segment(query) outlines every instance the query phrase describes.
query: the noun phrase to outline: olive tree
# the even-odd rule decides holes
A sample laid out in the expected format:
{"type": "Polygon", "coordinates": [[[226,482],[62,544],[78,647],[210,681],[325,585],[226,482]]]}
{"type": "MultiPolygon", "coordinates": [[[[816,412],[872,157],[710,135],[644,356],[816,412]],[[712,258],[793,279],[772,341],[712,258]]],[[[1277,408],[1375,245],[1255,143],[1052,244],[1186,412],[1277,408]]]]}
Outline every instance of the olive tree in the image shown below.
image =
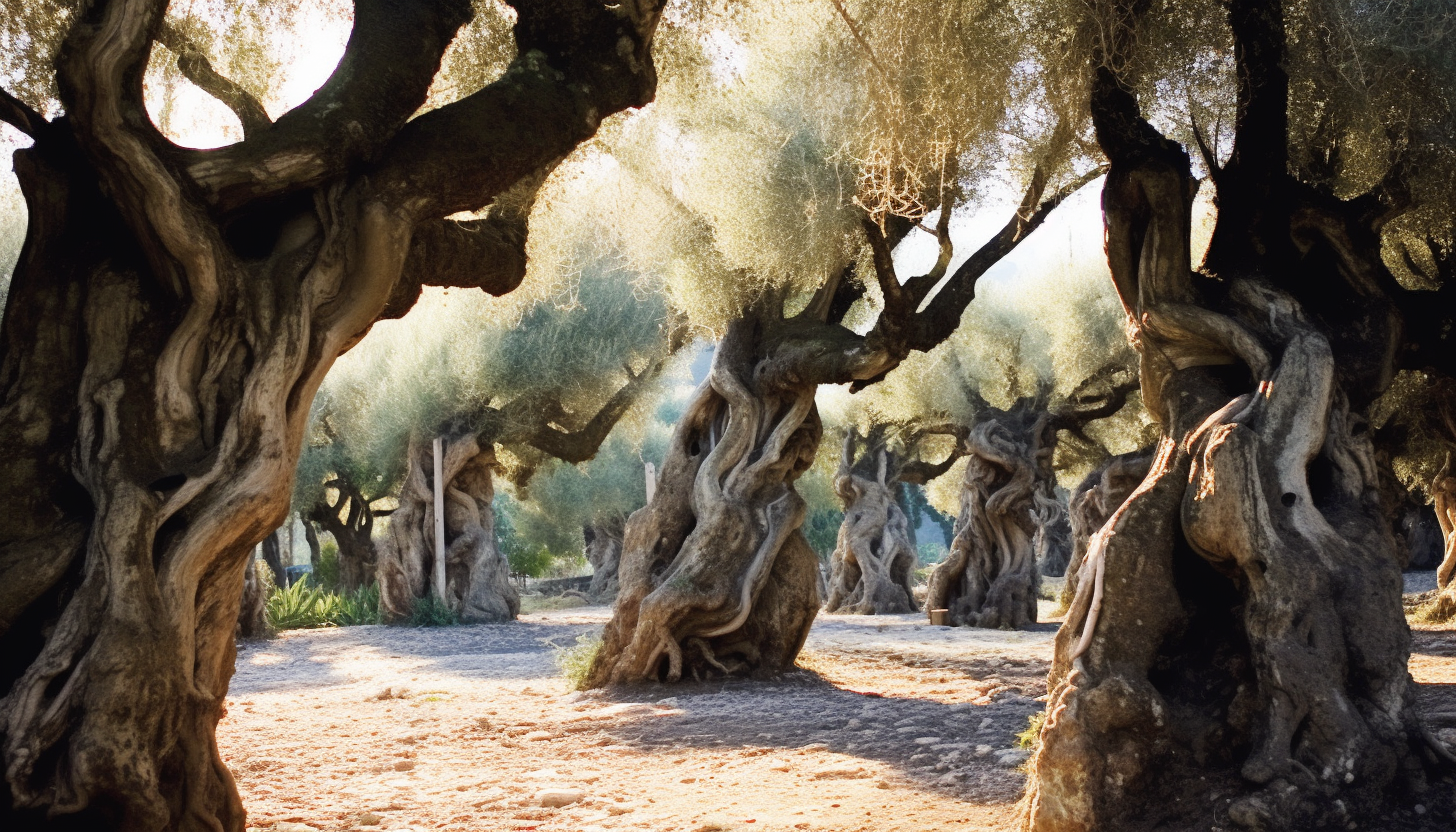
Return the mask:
{"type": "Polygon", "coordinates": [[[508,293],[524,274],[527,194],[609,115],[650,101],[656,84],[650,48],[662,4],[520,0],[512,4],[514,51],[499,73],[444,105],[420,114],[446,49],[474,12],[465,0],[356,1],[349,40],[334,74],[305,102],[277,115],[205,60],[187,61],[180,70],[237,112],[245,138],[213,149],[186,148],[159,132],[145,105],[143,80],[150,60],[165,60],[168,0],[10,3],[1,19],[7,44],[0,119],[34,140],[14,157],[30,220],[0,329],[0,470],[10,496],[0,534],[0,753],[4,762],[0,823],[7,828],[244,829],[244,811],[213,737],[233,666],[233,637],[246,566],[255,544],[284,520],[312,398],[332,363],[380,318],[404,314],[426,284],[508,293]],[[454,218],[493,205],[483,217],[454,218]]]}
{"type": "MultiPolygon", "coordinates": [[[[802,533],[806,504],[793,485],[815,459],[823,430],[814,399],[820,384],[873,384],[912,352],[931,349],[955,330],[982,274],[1035,229],[1061,200],[1093,176],[1070,171],[1070,127],[1017,148],[1012,185],[1001,178],[1007,151],[998,129],[1007,129],[1018,43],[1014,14],[999,4],[965,4],[953,14],[926,16],[917,4],[791,3],[736,11],[716,21],[748,45],[730,61],[713,59],[705,34],[687,24],[673,35],[675,81],[659,99],[658,124],[634,123],[640,134],[610,138],[610,147],[638,201],[653,206],[658,245],[641,256],[658,261],[686,311],[719,335],[711,371],[679,421],[663,464],[655,497],[626,523],[618,602],[587,681],[594,685],[777,671],[791,667],[820,604],[817,560],[802,533]],[[950,221],[955,208],[975,198],[973,187],[994,182],[1023,192],[1003,226],[954,269],[950,221]],[[939,260],[924,273],[901,279],[891,251],[933,210],[939,260]],[[660,155],[664,134],[697,151],[660,155]]],[[[1022,78],[1025,96],[1037,93],[1034,79],[1022,78]]]]}
{"type": "Polygon", "coordinates": [[[1451,115],[1456,89],[1449,8],[1427,3],[1382,5],[1291,0],[1155,3],[1110,1],[1069,5],[1070,54],[1083,64],[1067,71],[1068,85],[1082,91],[1110,169],[1102,194],[1108,263],[1141,361],[1141,391],[1162,435],[1146,476],[1091,540],[1081,582],[1055,646],[1048,705],[1027,802],[1027,828],[1041,832],[1116,828],[1232,826],[1268,830],[1375,824],[1388,798],[1409,800],[1426,788],[1426,766],[1452,755],[1423,727],[1407,665],[1411,639],[1401,609],[1401,564],[1385,518],[1367,414],[1401,368],[1448,375],[1453,354],[1443,340],[1455,310],[1410,252],[1450,246],[1456,155],[1451,115]],[[1208,178],[1218,215],[1205,252],[1194,249],[1189,232],[1196,191],[1193,155],[1208,178]],[[1215,124],[1231,126],[1231,136],[1204,131],[1215,124]]]}

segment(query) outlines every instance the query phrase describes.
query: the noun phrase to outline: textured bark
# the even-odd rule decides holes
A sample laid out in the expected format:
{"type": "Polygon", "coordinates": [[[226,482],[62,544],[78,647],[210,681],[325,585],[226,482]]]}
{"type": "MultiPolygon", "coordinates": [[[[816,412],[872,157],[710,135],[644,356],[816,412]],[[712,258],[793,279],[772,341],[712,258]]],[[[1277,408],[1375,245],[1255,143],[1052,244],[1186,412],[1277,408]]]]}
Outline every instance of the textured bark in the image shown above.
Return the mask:
{"type": "Polygon", "coordinates": [[[931,574],[926,600],[926,609],[947,609],[951,625],[1014,629],[1036,622],[1040,579],[1035,546],[1039,523],[1048,505],[1061,508],[1052,490],[1055,482],[1050,465],[1054,436],[1050,415],[1036,402],[1027,398],[1008,411],[989,409],[981,413],[965,441],[968,459],[953,542],[947,555],[931,574]]]}
{"type": "Polygon", "coordinates": [[[1424,611],[1425,617],[1433,621],[1448,621],[1456,618],[1456,478],[1451,471],[1451,458],[1448,454],[1447,460],[1433,482],[1431,489],[1434,499],[1435,511],[1444,540],[1444,556],[1437,569],[1437,581],[1440,591],[1434,605],[1424,611]]]}
{"type": "Polygon", "coordinates": [[[286,571],[282,559],[283,540],[281,527],[268,535],[261,543],[262,557],[268,566],[276,584],[281,587],[288,587],[288,581],[286,571]]]}
{"type": "Polygon", "coordinates": [[[614,600],[619,590],[618,578],[625,530],[625,521],[615,518],[584,529],[585,555],[594,570],[588,592],[593,599],[608,601],[614,600]]]}
{"type": "MultiPolygon", "coordinates": [[[[493,512],[495,453],[493,445],[482,450],[474,435],[446,441],[444,450],[446,582],[445,598],[441,598],[464,622],[496,622],[512,620],[519,614],[519,594],[510,581],[510,564],[497,547],[493,512]]],[[[416,602],[432,593],[431,577],[435,566],[435,533],[433,455],[430,441],[412,441],[406,478],[386,536],[378,551],[378,576],[381,593],[381,611],[396,619],[408,617],[416,602]]]]}
{"type": "Polygon", "coordinates": [[[257,558],[249,557],[245,571],[243,594],[237,625],[237,636],[241,638],[256,638],[266,635],[268,629],[265,613],[267,596],[273,584],[271,571],[267,571],[266,563],[260,570],[257,558]]]}
{"type": "MultiPolygon", "coordinates": [[[[167,5],[161,0],[97,0],[76,13],[55,67],[65,118],[52,123],[0,96],[0,117],[30,133],[36,145],[14,156],[31,220],[0,330],[0,478],[12,495],[0,533],[0,747],[6,786],[0,790],[0,828],[242,831],[245,813],[213,739],[232,668],[246,565],[255,545],[284,521],[312,396],[337,355],[357,341],[397,295],[407,297],[436,270],[428,249],[411,246],[416,228],[437,229],[454,211],[482,209],[517,183],[535,180],[595,131],[600,117],[650,100],[655,82],[649,51],[659,4],[522,3],[517,39],[523,54],[500,80],[449,106],[405,123],[422,105],[443,51],[470,13],[462,0],[427,0],[406,4],[357,0],[353,35],[338,70],[308,103],[233,147],[191,152],[168,142],[146,118],[141,81],[167,5]]],[[[452,264],[452,283],[505,292],[521,279],[494,266],[521,260],[498,248],[508,236],[479,235],[473,275],[452,264]]]]}
{"type": "Polygon", "coordinates": [[[652,502],[630,516],[626,526],[617,607],[587,681],[591,686],[745,673],[771,673],[791,668],[819,606],[817,559],[800,531],[806,507],[793,483],[812,463],[821,433],[812,384],[780,385],[768,366],[763,329],[753,317],[735,322],[717,349],[709,377],[697,391],[671,441],[652,502]]]}
{"type": "Polygon", "coordinates": [[[1146,477],[1153,455],[1149,449],[1113,457],[1087,476],[1074,492],[1069,501],[1072,550],[1065,574],[1066,578],[1060,598],[1063,607],[1068,607],[1074,599],[1082,578],[1081,569],[1092,539],[1146,477]]]}
{"type": "MultiPolygon", "coordinates": [[[[1057,638],[1047,707],[1026,804],[1028,828],[1037,832],[1230,826],[1270,831],[1362,824],[1392,795],[1419,793],[1427,784],[1423,767],[1443,754],[1421,723],[1407,666],[1410,636],[1402,615],[1400,562],[1381,508],[1379,473],[1362,409],[1390,383],[1401,337],[1391,297],[1401,291],[1384,267],[1369,214],[1294,182],[1286,165],[1287,108],[1281,4],[1237,1],[1228,6],[1239,65],[1240,112],[1233,157],[1213,175],[1221,211],[1204,268],[1218,270],[1218,285],[1191,271],[1189,233],[1194,186],[1186,154],[1142,120],[1134,96],[1106,66],[1098,67],[1092,105],[1099,141],[1113,163],[1102,195],[1109,263],[1142,363],[1142,396],[1164,431],[1148,475],[1091,540],[1076,595],[1057,638]]],[[[1109,46],[1126,66],[1130,25],[1109,46]]]]}
{"type": "Polygon", "coordinates": [[[830,562],[829,590],[824,610],[829,613],[864,614],[896,614],[919,611],[913,595],[913,579],[918,560],[908,518],[896,498],[900,487],[896,455],[881,442],[871,441],[856,460],[856,434],[852,429],[846,438],[840,467],[835,478],[835,489],[846,510],[830,562]]]}

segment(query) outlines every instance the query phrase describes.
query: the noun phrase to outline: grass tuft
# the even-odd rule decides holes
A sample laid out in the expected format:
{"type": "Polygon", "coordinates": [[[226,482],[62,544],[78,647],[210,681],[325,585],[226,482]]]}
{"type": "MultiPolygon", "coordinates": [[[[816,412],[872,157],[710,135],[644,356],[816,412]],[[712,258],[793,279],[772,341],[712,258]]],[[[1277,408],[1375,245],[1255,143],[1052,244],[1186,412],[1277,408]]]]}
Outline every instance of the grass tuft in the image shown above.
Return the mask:
{"type": "Polygon", "coordinates": [[[556,652],[555,661],[562,674],[570,683],[573,690],[584,690],[588,673],[604,642],[599,634],[583,634],[577,638],[575,647],[560,649],[556,652]]]}
{"type": "Polygon", "coordinates": [[[461,623],[458,614],[447,604],[431,594],[415,600],[411,608],[410,613],[404,622],[407,626],[424,627],[430,627],[453,626],[461,623]]]}

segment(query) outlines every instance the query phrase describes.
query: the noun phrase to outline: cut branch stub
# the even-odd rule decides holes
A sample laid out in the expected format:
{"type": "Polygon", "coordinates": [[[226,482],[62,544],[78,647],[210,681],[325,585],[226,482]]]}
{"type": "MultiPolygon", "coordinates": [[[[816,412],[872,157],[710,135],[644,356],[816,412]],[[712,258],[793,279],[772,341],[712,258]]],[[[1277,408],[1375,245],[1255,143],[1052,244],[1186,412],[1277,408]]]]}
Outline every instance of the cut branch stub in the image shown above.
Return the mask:
{"type": "Polygon", "coordinates": [[[761,329],[751,317],[733,323],[715,355],[709,379],[700,387],[674,434],[652,502],[627,520],[617,606],[587,680],[592,686],[781,671],[792,666],[819,605],[817,560],[800,530],[806,506],[792,484],[811,465],[821,432],[812,384],[798,387],[763,387],[761,329]]]}

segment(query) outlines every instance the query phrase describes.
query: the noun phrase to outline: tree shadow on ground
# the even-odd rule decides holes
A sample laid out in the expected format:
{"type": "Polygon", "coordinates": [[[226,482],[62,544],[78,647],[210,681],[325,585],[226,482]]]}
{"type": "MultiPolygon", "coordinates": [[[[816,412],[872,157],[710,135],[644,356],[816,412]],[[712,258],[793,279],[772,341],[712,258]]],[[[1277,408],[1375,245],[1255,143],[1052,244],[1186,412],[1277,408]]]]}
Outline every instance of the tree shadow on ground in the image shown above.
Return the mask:
{"type": "MultiPolygon", "coordinates": [[[[815,780],[903,775],[914,788],[976,803],[1010,803],[1020,798],[1025,779],[1017,762],[999,763],[996,752],[1017,747],[1016,734],[1026,730],[1030,717],[1044,708],[1034,687],[1045,677],[1045,664],[1021,670],[1032,690],[1013,688],[992,696],[987,704],[957,703],[848,689],[815,672],[801,669],[767,681],[737,680],[617,689],[606,696],[616,702],[657,700],[681,712],[624,722],[608,730],[616,741],[652,753],[684,748],[757,750],[763,753],[790,752],[804,748],[821,749],[883,764],[891,770],[878,774],[873,766],[834,765],[798,772],[815,780]]],[[[1007,667],[985,667],[987,677],[993,669],[1004,680],[1007,667]]],[[[973,669],[961,684],[977,676],[973,669]]]]}

